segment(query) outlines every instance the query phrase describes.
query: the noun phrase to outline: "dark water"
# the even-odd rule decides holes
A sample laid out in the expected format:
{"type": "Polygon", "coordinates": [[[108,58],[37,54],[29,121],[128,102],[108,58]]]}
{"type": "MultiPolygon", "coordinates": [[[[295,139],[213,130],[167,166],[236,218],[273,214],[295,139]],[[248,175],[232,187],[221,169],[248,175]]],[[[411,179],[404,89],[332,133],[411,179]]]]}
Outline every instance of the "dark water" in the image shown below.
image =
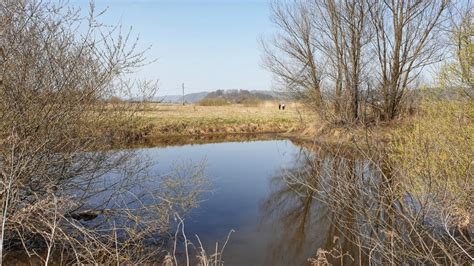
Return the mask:
{"type": "Polygon", "coordinates": [[[301,195],[288,188],[281,176],[288,171],[297,167],[308,152],[286,140],[272,141],[236,142],[214,144],[192,145],[175,147],[143,149],[139,151],[154,161],[153,172],[162,173],[169,171],[179,162],[194,163],[206,162],[205,175],[212,183],[212,192],[203,196],[206,200],[186,218],[186,234],[193,242],[198,243],[194,235],[198,234],[209,254],[214,251],[216,240],[222,245],[230,230],[235,230],[224,252],[225,265],[305,265],[309,257],[313,256],[318,248],[324,248],[328,242],[332,241],[331,224],[327,209],[310,196],[301,195]]]}

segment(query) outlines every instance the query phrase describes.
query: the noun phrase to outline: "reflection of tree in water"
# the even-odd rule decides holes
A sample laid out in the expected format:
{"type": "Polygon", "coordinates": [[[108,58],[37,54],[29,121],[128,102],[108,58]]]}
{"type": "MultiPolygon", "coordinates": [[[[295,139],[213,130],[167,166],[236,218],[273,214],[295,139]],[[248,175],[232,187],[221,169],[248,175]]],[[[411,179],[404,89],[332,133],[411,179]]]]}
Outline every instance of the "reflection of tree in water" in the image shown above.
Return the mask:
{"type": "MultiPolygon", "coordinates": [[[[334,212],[334,208],[329,209],[327,204],[320,195],[326,193],[319,187],[323,184],[335,181],[331,176],[344,174],[348,176],[354,176],[361,167],[356,167],[357,162],[353,160],[329,154],[321,151],[316,154],[302,148],[299,153],[296,160],[296,166],[290,169],[282,169],[281,173],[272,178],[271,183],[272,193],[261,205],[262,227],[269,227],[273,233],[272,238],[269,242],[269,248],[266,257],[266,265],[299,265],[308,263],[308,258],[314,255],[317,249],[331,250],[337,248],[351,255],[344,255],[344,261],[353,262],[351,257],[358,260],[359,256],[359,250],[355,248],[354,240],[350,233],[346,227],[351,225],[346,222],[354,220],[354,213],[350,210],[334,212]],[[343,220],[347,223],[335,223],[339,220],[343,220]],[[344,219],[339,218],[344,215],[344,219]]],[[[333,260],[327,255],[332,263],[340,263],[340,258],[333,260]]]]}
{"type": "Polygon", "coordinates": [[[452,211],[442,205],[452,206],[451,198],[447,191],[434,188],[426,193],[417,193],[417,184],[401,181],[395,167],[379,153],[359,157],[342,153],[334,149],[330,152],[320,149],[311,148],[311,153],[303,149],[299,153],[296,167],[284,170],[272,180],[272,193],[262,205],[262,214],[264,218],[265,226],[269,226],[274,233],[269,249],[268,260],[270,264],[304,264],[308,257],[313,257],[315,263],[350,264],[412,264],[420,262],[430,264],[449,264],[469,261],[473,249],[471,233],[468,226],[448,220],[449,216],[442,212],[452,211]]]}

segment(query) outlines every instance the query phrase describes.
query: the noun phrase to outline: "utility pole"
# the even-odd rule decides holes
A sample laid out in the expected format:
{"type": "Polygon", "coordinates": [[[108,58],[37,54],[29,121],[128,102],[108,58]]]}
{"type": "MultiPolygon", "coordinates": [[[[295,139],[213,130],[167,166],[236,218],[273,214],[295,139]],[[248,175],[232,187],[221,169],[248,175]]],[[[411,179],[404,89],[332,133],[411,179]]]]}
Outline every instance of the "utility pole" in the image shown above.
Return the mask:
{"type": "Polygon", "coordinates": [[[185,104],[185,87],[183,82],[182,85],[182,96],[183,94],[182,99],[182,103],[184,107],[185,104]]]}

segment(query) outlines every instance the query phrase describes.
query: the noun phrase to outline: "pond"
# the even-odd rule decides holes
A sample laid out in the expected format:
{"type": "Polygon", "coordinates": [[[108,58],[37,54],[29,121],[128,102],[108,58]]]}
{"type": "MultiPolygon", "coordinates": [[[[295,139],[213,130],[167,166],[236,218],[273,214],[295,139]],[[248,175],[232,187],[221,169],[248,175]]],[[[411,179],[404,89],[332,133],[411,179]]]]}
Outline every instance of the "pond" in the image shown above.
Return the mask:
{"type": "MultiPolygon", "coordinates": [[[[406,193],[400,197],[392,187],[392,171],[388,164],[369,160],[353,149],[320,144],[311,146],[287,140],[257,140],[251,141],[130,149],[104,152],[108,155],[117,156],[126,155],[131,167],[115,168],[96,178],[75,178],[68,183],[70,190],[60,190],[60,197],[70,196],[79,203],[76,212],[66,213],[67,221],[99,233],[105,239],[113,232],[113,241],[143,241],[142,249],[132,249],[130,254],[140,259],[142,254],[160,261],[173,247],[174,231],[169,222],[178,212],[184,219],[186,236],[195,246],[189,244],[191,260],[196,257],[199,244],[198,235],[208,255],[213,254],[219,241],[219,252],[229,233],[233,232],[223,254],[224,265],[309,265],[308,260],[316,258],[321,264],[350,265],[384,264],[391,261],[393,257],[382,257],[393,249],[391,238],[395,235],[386,230],[396,230],[407,251],[417,247],[418,234],[409,235],[415,218],[418,223],[417,228],[433,240],[431,231],[444,242],[447,238],[435,216],[424,215],[420,218],[422,203],[420,199],[406,193]],[[195,173],[199,173],[197,180],[210,182],[201,195],[195,191],[204,188],[191,177],[195,173]],[[199,201],[198,206],[188,203],[199,201]]],[[[25,255],[10,253],[10,265],[25,258],[24,264],[34,264],[25,255]]],[[[177,258],[179,262],[184,262],[182,238],[178,238],[177,258]]],[[[452,232],[461,238],[469,237],[471,233],[453,227],[452,232]]],[[[408,257],[407,262],[416,262],[408,257]]],[[[440,257],[441,262],[446,258],[440,257]]]]}
{"type": "Polygon", "coordinates": [[[314,255],[318,248],[324,248],[328,242],[332,241],[330,217],[325,206],[309,197],[300,197],[297,193],[287,189],[281,175],[289,169],[296,167],[308,151],[287,140],[273,140],[269,141],[236,142],[141,149],[137,152],[150,158],[154,163],[152,171],[159,173],[167,172],[181,162],[198,164],[205,160],[205,175],[212,184],[211,192],[206,194],[203,202],[186,217],[185,226],[187,235],[196,243],[194,235],[198,235],[209,253],[214,250],[216,240],[222,245],[230,230],[234,230],[224,252],[224,265],[300,265],[308,263],[308,258],[314,255]]]}

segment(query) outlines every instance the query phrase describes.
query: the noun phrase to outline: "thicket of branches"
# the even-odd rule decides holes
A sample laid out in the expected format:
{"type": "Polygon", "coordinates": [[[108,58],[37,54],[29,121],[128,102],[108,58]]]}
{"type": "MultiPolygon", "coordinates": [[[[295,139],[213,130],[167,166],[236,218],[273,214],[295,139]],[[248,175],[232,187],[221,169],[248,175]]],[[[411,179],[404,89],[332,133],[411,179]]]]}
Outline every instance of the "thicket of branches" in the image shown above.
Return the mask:
{"type": "Polygon", "coordinates": [[[141,105],[110,101],[112,96],[133,97],[132,91],[145,98],[154,93],[155,82],[137,82],[128,80],[128,75],[145,63],[144,51],[137,49],[137,40],[119,26],[110,26],[100,23],[101,13],[91,4],[87,13],[73,8],[66,1],[0,0],[0,202],[1,206],[0,259],[16,257],[12,252],[23,251],[21,255],[37,259],[46,264],[54,262],[97,263],[134,263],[160,260],[164,256],[162,247],[166,247],[166,236],[177,213],[183,213],[197,204],[197,198],[205,183],[201,168],[187,168],[186,174],[176,179],[173,175],[156,177],[150,186],[147,161],[130,151],[113,151],[114,139],[123,137],[120,132],[134,121],[134,110],[139,110],[141,105]]]}
{"type": "Polygon", "coordinates": [[[274,37],[262,42],[264,53],[264,64],[273,74],[281,89],[296,99],[305,101],[324,118],[336,123],[348,124],[378,120],[392,120],[413,106],[413,99],[423,80],[423,71],[434,64],[455,57],[451,65],[445,67],[445,73],[456,74],[458,78],[448,78],[444,80],[456,79],[469,80],[469,90],[472,94],[472,57],[472,7],[469,1],[451,1],[447,0],[419,1],[325,0],[321,1],[307,0],[275,0],[272,6],[272,19],[278,30],[274,37]]]}
{"type": "MultiPolygon", "coordinates": [[[[282,234],[289,239],[306,240],[303,234],[317,223],[316,229],[323,225],[329,228],[315,238],[328,240],[317,245],[319,248],[311,262],[315,265],[339,264],[372,265],[437,264],[458,265],[469,264],[473,260],[472,220],[472,172],[468,172],[470,162],[461,156],[449,157],[438,165],[435,161],[415,159],[419,156],[432,156],[432,149],[420,150],[418,145],[426,145],[423,141],[434,140],[428,130],[415,140],[408,150],[400,151],[395,144],[380,158],[380,151],[361,151],[357,156],[351,149],[316,145],[309,150],[303,151],[297,167],[283,171],[276,179],[279,185],[264,205],[265,210],[278,215],[279,222],[287,224],[289,229],[282,234]],[[453,171],[447,166],[453,163],[460,167],[453,171]],[[424,162],[432,164],[429,170],[423,167],[424,162]],[[332,226],[326,226],[324,216],[332,226]],[[395,160],[400,167],[392,167],[395,160]]],[[[461,152],[466,149],[470,149],[469,144],[463,137],[453,137],[453,139],[438,141],[446,152],[461,152]],[[451,141],[458,144],[447,145],[451,141]]],[[[291,248],[284,245],[292,255],[294,251],[301,251],[293,241],[291,248]]],[[[460,132],[458,127],[449,132],[460,132]]]]}
{"type": "Polygon", "coordinates": [[[473,262],[473,184],[472,158],[473,154],[473,76],[474,66],[473,47],[473,7],[471,1],[414,1],[282,0],[273,2],[272,19],[279,30],[273,38],[262,43],[265,54],[264,63],[274,75],[282,90],[294,98],[305,102],[329,122],[346,125],[396,119],[415,106],[419,113],[407,125],[393,132],[391,142],[380,147],[371,142],[369,133],[363,148],[357,149],[358,156],[350,157],[331,146],[329,155],[323,152],[308,156],[306,163],[301,169],[289,171],[283,175],[287,185],[275,194],[286,194],[289,189],[301,196],[300,201],[310,202],[311,198],[324,202],[329,209],[339,237],[337,244],[319,250],[312,262],[317,265],[340,261],[362,264],[468,264],[473,262]],[[429,86],[422,85],[425,77],[431,80],[429,86]]]}

